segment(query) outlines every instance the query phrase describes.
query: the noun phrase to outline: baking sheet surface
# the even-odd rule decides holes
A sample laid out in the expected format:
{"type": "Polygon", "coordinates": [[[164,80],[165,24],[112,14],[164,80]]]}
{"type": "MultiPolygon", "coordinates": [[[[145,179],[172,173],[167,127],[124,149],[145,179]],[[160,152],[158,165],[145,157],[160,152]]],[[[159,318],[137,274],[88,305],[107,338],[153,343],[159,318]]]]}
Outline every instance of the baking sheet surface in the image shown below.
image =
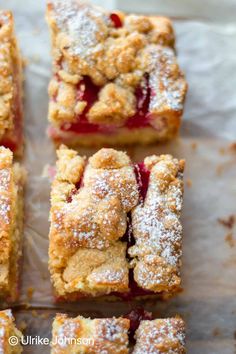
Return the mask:
{"type": "MultiPolygon", "coordinates": [[[[186,319],[188,328],[188,349],[190,354],[231,354],[235,351],[236,309],[236,229],[222,225],[217,219],[236,215],[236,147],[232,144],[236,139],[236,40],[236,25],[232,23],[221,24],[179,19],[175,21],[179,61],[189,83],[189,89],[181,135],[177,142],[163,146],[153,146],[145,148],[128,148],[129,154],[137,161],[149,154],[170,153],[186,159],[187,163],[185,179],[185,202],[182,220],[184,225],[183,292],[175,299],[167,303],[157,303],[150,301],[145,304],[146,308],[153,311],[156,316],[167,316],[179,313],[186,319]]],[[[46,136],[48,95],[47,88],[51,71],[49,37],[44,17],[44,1],[25,0],[23,7],[21,1],[9,0],[7,6],[14,11],[17,32],[24,57],[27,59],[25,74],[25,124],[26,146],[24,163],[28,171],[28,180],[26,194],[26,220],[24,240],[24,258],[20,304],[30,303],[34,310],[24,310],[16,308],[17,321],[22,324],[22,320],[27,322],[26,334],[49,336],[52,318],[56,311],[66,311],[94,316],[111,316],[128,312],[135,305],[127,303],[113,303],[98,306],[94,301],[73,305],[62,305],[56,308],[52,300],[52,294],[47,266],[49,194],[50,184],[44,172],[46,165],[55,163],[54,148],[46,136]],[[33,298],[28,298],[33,287],[33,298]]],[[[29,346],[24,350],[29,353],[49,353],[49,347],[29,346]]],[[[6,0],[0,0],[0,7],[6,9],[6,0]]],[[[92,150],[81,149],[81,153],[92,154],[92,150]]]]}

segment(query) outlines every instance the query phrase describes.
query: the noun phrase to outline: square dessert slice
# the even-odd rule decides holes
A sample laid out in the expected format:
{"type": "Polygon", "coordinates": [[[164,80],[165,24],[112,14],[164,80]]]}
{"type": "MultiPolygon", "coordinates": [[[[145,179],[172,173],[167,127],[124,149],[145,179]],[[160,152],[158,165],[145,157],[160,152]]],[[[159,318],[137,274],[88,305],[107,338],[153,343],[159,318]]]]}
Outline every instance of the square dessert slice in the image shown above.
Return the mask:
{"type": "Polygon", "coordinates": [[[14,323],[14,318],[11,312],[11,310],[3,310],[5,311],[0,311],[0,353],[3,354],[18,354],[22,353],[22,348],[20,344],[20,339],[21,341],[22,334],[16,327],[14,323]],[[15,341],[11,346],[10,340],[9,342],[10,337],[14,337],[15,341]]]}
{"type": "Polygon", "coordinates": [[[23,227],[23,188],[25,177],[25,173],[18,163],[13,163],[13,153],[8,149],[0,146],[0,299],[6,301],[15,301],[18,295],[19,277],[19,262],[22,252],[21,248],[23,227]]]}
{"type": "Polygon", "coordinates": [[[48,2],[47,13],[47,20],[51,31],[53,63],[53,76],[49,85],[49,119],[50,123],[49,134],[57,144],[63,142],[69,146],[84,145],[110,145],[119,144],[148,143],[170,139],[178,132],[183,111],[183,107],[187,86],[184,76],[178,65],[174,48],[174,35],[172,25],[168,18],[131,15],[126,15],[120,12],[114,13],[109,13],[100,8],[78,0],[72,0],[64,1],[56,0],[48,2]]]}
{"type": "Polygon", "coordinates": [[[110,295],[125,299],[130,299],[135,297],[156,295],[162,296],[171,296],[179,290],[180,284],[180,264],[182,240],[182,229],[179,219],[182,203],[182,178],[184,163],[167,155],[147,157],[142,164],[133,164],[125,152],[105,148],[100,150],[88,159],[83,158],[75,151],[62,146],[57,152],[58,156],[56,171],[52,185],[51,196],[49,262],[50,271],[57,298],[63,300],[76,300],[83,297],[110,295]]]}
{"type": "Polygon", "coordinates": [[[14,31],[13,14],[8,11],[0,11],[0,144],[11,149],[16,154],[21,155],[23,148],[22,122],[23,118],[22,97],[22,62],[14,31]]]}
{"type": "Polygon", "coordinates": [[[185,325],[183,320],[179,317],[174,317],[176,318],[158,319],[150,321],[141,321],[135,335],[136,343],[132,352],[134,354],[158,354],[171,353],[182,354],[186,353],[185,342],[185,325]]]}
{"type": "Polygon", "coordinates": [[[70,318],[66,315],[58,313],[53,323],[51,352],[52,354],[61,353],[61,354],[66,353],[89,353],[98,354],[102,353],[111,354],[129,354],[128,345],[128,340],[129,320],[124,318],[87,319],[81,316],[74,318],[70,318]]]}

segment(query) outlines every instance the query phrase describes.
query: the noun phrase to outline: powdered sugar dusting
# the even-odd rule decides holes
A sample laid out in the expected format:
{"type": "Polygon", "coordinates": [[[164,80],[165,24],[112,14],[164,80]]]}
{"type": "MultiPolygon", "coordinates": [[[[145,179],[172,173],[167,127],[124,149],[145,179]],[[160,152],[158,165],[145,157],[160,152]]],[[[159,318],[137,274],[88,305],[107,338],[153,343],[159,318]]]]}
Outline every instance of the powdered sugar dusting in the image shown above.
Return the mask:
{"type": "Polygon", "coordinates": [[[179,318],[168,318],[164,319],[149,321],[142,321],[136,333],[137,342],[134,349],[133,354],[159,354],[163,353],[176,354],[185,353],[185,330],[183,321],[179,318]]]}
{"type": "Polygon", "coordinates": [[[123,236],[126,230],[127,214],[133,207],[137,205],[139,197],[138,187],[132,165],[120,168],[108,169],[94,169],[89,163],[85,170],[83,178],[83,183],[77,193],[72,195],[70,203],[64,203],[60,211],[56,210],[53,216],[54,227],[63,234],[63,228],[72,235],[75,241],[79,244],[88,247],[101,249],[108,246],[112,240],[116,240],[123,236]]]}
{"type": "Polygon", "coordinates": [[[0,195],[0,222],[4,222],[6,224],[10,224],[10,220],[11,202],[9,197],[2,195],[0,195]]]}
{"type": "Polygon", "coordinates": [[[176,74],[173,70],[174,67],[176,71],[176,59],[175,54],[172,48],[166,47],[153,46],[150,51],[151,61],[151,70],[149,80],[149,84],[152,92],[150,102],[150,111],[157,111],[166,106],[170,108],[175,111],[183,110],[183,93],[185,89],[186,84],[181,75],[176,79],[176,74]]]}
{"type": "Polygon", "coordinates": [[[126,275],[127,271],[126,269],[115,269],[111,267],[110,269],[103,269],[105,270],[98,272],[100,273],[96,273],[96,281],[99,282],[106,282],[112,284],[116,283],[118,284],[123,283],[123,279],[126,275]]]}
{"type": "MultiPolygon", "coordinates": [[[[144,204],[136,207],[132,214],[132,221],[135,240],[135,245],[128,252],[133,256],[139,259],[145,256],[145,261],[154,264],[156,256],[162,257],[166,263],[176,269],[177,275],[179,272],[180,260],[182,253],[181,245],[182,243],[182,226],[179,219],[182,207],[183,197],[181,181],[183,175],[177,174],[175,183],[171,183],[167,182],[169,177],[170,172],[168,166],[171,159],[167,157],[167,159],[156,164],[150,175],[150,182],[146,198],[144,204]]],[[[153,275],[148,276],[144,270],[140,271],[139,276],[142,277],[141,281],[143,285],[159,283],[162,281],[162,275],[163,269],[156,269],[153,275]]],[[[178,160],[173,160],[177,164],[178,160]]]]}
{"type": "Polygon", "coordinates": [[[116,353],[115,348],[117,348],[118,352],[123,352],[123,350],[127,349],[128,343],[128,336],[127,334],[128,330],[126,327],[123,319],[109,318],[106,319],[100,319],[96,320],[98,326],[97,329],[97,336],[99,341],[103,344],[101,347],[102,351],[99,353],[110,353],[110,350],[106,352],[106,347],[111,349],[110,345],[113,343],[117,345],[118,343],[119,347],[115,346],[114,346],[113,350],[115,351],[112,351],[116,353]]]}
{"type": "Polygon", "coordinates": [[[83,1],[67,0],[69,1],[59,0],[54,0],[55,8],[55,14],[57,23],[60,29],[61,29],[67,33],[69,38],[72,40],[70,48],[71,54],[79,55],[83,58],[87,57],[99,42],[98,38],[99,28],[98,21],[101,20],[106,23],[109,23],[109,18],[104,11],[98,7],[89,5],[89,4],[83,1]]]}
{"type": "Polygon", "coordinates": [[[9,327],[11,322],[13,322],[13,318],[11,310],[5,310],[0,312],[0,354],[2,354],[6,353],[6,341],[8,340],[7,335],[7,334],[9,331],[9,327]]]}
{"type": "Polygon", "coordinates": [[[61,348],[65,348],[69,346],[71,342],[70,341],[70,340],[74,340],[77,338],[77,334],[80,328],[80,324],[78,321],[71,319],[65,319],[64,323],[60,326],[59,327],[57,331],[57,342],[61,348]]]}

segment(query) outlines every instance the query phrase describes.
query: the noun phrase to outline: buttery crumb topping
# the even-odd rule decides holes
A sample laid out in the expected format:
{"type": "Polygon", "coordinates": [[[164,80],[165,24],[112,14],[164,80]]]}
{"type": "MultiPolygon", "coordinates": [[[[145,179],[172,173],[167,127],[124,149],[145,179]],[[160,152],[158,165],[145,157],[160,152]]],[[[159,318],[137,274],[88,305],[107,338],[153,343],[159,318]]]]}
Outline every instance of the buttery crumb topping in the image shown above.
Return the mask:
{"type": "Polygon", "coordinates": [[[182,250],[182,227],[180,221],[180,215],[182,207],[184,161],[175,159],[171,155],[149,156],[144,161],[144,166],[150,173],[145,200],[141,202],[139,192],[139,179],[127,154],[113,149],[101,149],[88,159],[80,157],[76,151],[61,146],[58,151],[57,172],[52,186],[50,219],[51,223],[50,233],[49,264],[53,282],[58,294],[64,296],[75,293],[89,294],[95,296],[117,292],[129,292],[129,267],[133,268],[135,281],[140,288],[158,293],[173,293],[179,289],[180,283],[180,270],[182,250]],[[126,235],[128,226],[132,231],[134,239],[134,244],[129,246],[128,251],[130,258],[126,257],[128,239],[121,239],[126,235]]]}
{"type": "Polygon", "coordinates": [[[0,247],[1,251],[0,256],[0,298],[6,299],[7,298],[15,299],[17,295],[17,284],[19,272],[18,267],[18,261],[21,254],[21,236],[23,220],[22,211],[23,213],[22,200],[23,188],[25,177],[25,173],[18,163],[13,164],[13,153],[8,149],[0,146],[0,247]]]}
{"type": "Polygon", "coordinates": [[[81,349],[83,346],[83,352],[86,353],[127,354],[129,353],[128,346],[128,338],[129,320],[122,318],[88,319],[79,316],[75,318],[70,318],[66,315],[58,314],[57,315],[53,323],[53,339],[58,338],[59,340],[53,342],[52,353],[63,353],[69,350],[76,354],[77,353],[81,353],[81,349]],[[79,339],[82,344],[74,344],[69,341],[70,338],[79,339]],[[68,338],[68,341],[64,340],[68,338]]]}
{"type": "Polygon", "coordinates": [[[11,310],[3,310],[5,311],[0,311],[0,353],[13,353],[12,351],[12,347],[10,344],[9,339],[14,336],[18,341],[14,347],[14,353],[21,353],[22,349],[19,343],[20,343],[20,339],[22,335],[22,334],[16,327],[14,323],[14,318],[12,314],[11,310]]]}
{"type": "Polygon", "coordinates": [[[140,325],[135,335],[136,339],[136,343],[134,349],[132,353],[135,354],[160,354],[165,353],[182,354],[186,353],[185,344],[185,328],[184,321],[180,318],[176,317],[176,318],[159,319],[151,321],[141,321],[140,325]]]}
{"type": "Polygon", "coordinates": [[[151,320],[141,320],[138,328],[135,334],[136,343],[133,349],[130,348],[128,333],[132,326],[129,319],[123,318],[99,318],[92,319],[79,316],[71,318],[64,314],[57,314],[53,322],[52,339],[52,354],[73,352],[74,354],[78,353],[109,354],[128,354],[131,349],[134,354],[162,354],[166,353],[173,354],[186,354],[185,343],[185,325],[183,320],[178,316],[171,318],[151,320]],[[74,342],[76,339],[80,339],[79,343],[74,342]],[[72,341],[69,339],[75,339],[72,341]]]}
{"type": "Polygon", "coordinates": [[[87,103],[82,99],[78,107],[78,84],[85,76],[89,77],[96,86],[102,87],[94,104],[88,109],[87,118],[90,123],[120,126],[124,125],[128,118],[133,116],[138,108],[137,105],[136,88],[145,82],[145,75],[150,76],[151,100],[149,106],[149,111],[152,115],[154,125],[157,118],[154,114],[168,115],[170,111],[181,115],[186,88],[186,82],[178,66],[173,48],[174,42],[174,34],[170,20],[162,17],[149,17],[133,15],[115,14],[118,18],[121,25],[117,26],[109,13],[100,8],[81,1],[71,0],[67,1],[55,0],[48,3],[47,19],[51,30],[54,62],[54,76],[49,87],[49,93],[52,98],[49,109],[49,119],[56,125],[75,122],[83,112],[87,103]]]}
{"type": "Polygon", "coordinates": [[[182,180],[184,167],[184,161],[175,159],[169,155],[161,155],[160,157],[156,156],[152,156],[145,159],[144,163],[147,169],[150,170],[150,176],[147,194],[144,203],[137,206],[132,212],[132,224],[135,241],[135,245],[130,248],[128,252],[134,259],[132,263],[134,267],[134,277],[137,283],[143,288],[155,291],[159,291],[176,287],[178,288],[180,284],[179,270],[180,270],[182,250],[182,226],[180,222],[180,213],[182,208],[183,196],[183,184],[182,180]]]}

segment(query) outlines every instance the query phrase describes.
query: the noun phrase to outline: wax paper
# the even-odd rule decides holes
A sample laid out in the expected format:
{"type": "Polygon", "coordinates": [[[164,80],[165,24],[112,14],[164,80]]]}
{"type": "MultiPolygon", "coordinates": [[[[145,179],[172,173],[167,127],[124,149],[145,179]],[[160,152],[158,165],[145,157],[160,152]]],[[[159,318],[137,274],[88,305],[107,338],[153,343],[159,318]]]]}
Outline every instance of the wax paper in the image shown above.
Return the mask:
{"type": "MultiPolygon", "coordinates": [[[[217,21],[206,21],[208,8],[206,0],[204,19],[186,16],[194,11],[186,11],[182,17],[178,7],[174,23],[177,36],[177,47],[179,62],[186,75],[189,86],[183,122],[179,139],[169,144],[146,147],[133,147],[128,149],[129,155],[137,161],[150,154],[171,153],[186,160],[184,209],[182,219],[184,230],[182,277],[184,290],[179,296],[168,302],[148,301],[142,305],[157,316],[165,317],[179,313],[187,322],[187,351],[192,354],[231,354],[235,352],[236,309],[236,230],[227,223],[229,216],[236,214],[236,149],[234,143],[236,134],[236,24],[230,21],[236,7],[229,1],[232,11],[228,21],[224,16],[224,23],[217,21]]],[[[19,303],[12,307],[19,326],[26,324],[25,334],[50,337],[52,319],[56,312],[65,312],[90,316],[110,316],[123,314],[140,304],[119,302],[98,304],[93,300],[71,305],[54,304],[47,266],[49,200],[50,182],[45,172],[46,166],[55,164],[55,149],[46,135],[48,102],[47,87],[51,73],[50,47],[48,30],[44,18],[45,2],[41,0],[0,0],[1,8],[10,8],[14,12],[16,29],[23,55],[26,59],[25,78],[25,154],[22,162],[28,171],[28,180],[26,186],[25,209],[24,254],[21,294],[19,303]]],[[[24,348],[26,353],[49,353],[49,346],[29,345],[24,348]]],[[[81,154],[93,154],[93,150],[80,149],[81,154]]],[[[170,6],[164,11],[162,2],[162,12],[168,14],[170,6]]],[[[213,1],[209,1],[209,15],[213,1]]],[[[174,15],[172,6],[169,15],[174,15]]],[[[183,9],[186,2],[180,2],[183,9]]],[[[152,13],[158,13],[154,7],[152,13]]],[[[117,6],[115,0],[112,5],[117,6]]]]}

